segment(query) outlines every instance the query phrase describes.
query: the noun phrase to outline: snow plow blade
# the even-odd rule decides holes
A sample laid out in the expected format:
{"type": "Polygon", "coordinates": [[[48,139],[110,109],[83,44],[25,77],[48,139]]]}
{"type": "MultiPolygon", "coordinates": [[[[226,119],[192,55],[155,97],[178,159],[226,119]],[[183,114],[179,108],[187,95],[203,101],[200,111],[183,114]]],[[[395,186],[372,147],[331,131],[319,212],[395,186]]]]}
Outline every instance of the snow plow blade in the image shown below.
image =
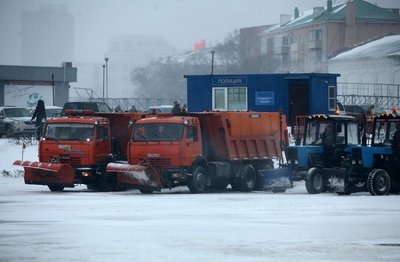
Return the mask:
{"type": "Polygon", "coordinates": [[[259,170],[259,173],[263,176],[264,182],[264,190],[268,190],[272,189],[273,192],[283,192],[287,189],[293,187],[292,177],[292,173],[290,168],[279,168],[275,169],[271,169],[259,170]]]}
{"type": "Polygon", "coordinates": [[[160,174],[153,168],[147,166],[124,164],[115,163],[111,163],[107,165],[106,171],[109,173],[116,173],[116,180],[118,184],[128,187],[140,189],[147,189],[160,191],[161,189],[160,174]]]}
{"type": "Polygon", "coordinates": [[[22,166],[24,169],[24,178],[25,184],[51,185],[57,186],[70,187],[74,187],[74,173],[73,169],[70,165],[66,164],[58,163],[52,163],[34,162],[17,160],[12,164],[22,166]]]}

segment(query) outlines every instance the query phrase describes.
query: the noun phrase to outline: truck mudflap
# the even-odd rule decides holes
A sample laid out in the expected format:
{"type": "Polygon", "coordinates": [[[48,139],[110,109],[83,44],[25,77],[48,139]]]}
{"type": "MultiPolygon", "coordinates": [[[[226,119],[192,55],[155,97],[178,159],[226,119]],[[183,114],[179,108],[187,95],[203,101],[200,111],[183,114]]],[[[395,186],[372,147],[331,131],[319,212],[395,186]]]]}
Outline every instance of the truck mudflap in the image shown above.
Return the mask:
{"type": "Polygon", "coordinates": [[[160,174],[153,168],[148,166],[136,165],[125,164],[113,163],[108,163],[106,170],[109,173],[116,173],[116,180],[118,184],[130,187],[141,189],[151,189],[159,191],[161,189],[161,185],[160,174]]]}
{"type": "Polygon", "coordinates": [[[274,192],[284,192],[286,189],[294,187],[293,186],[292,172],[291,169],[286,167],[282,167],[282,168],[273,169],[269,169],[259,170],[259,174],[263,177],[264,181],[264,189],[267,190],[271,190],[274,192]]]}
{"type": "Polygon", "coordinates": [[[34,162],[17,160],[12,164],[22,166],[24,169],[24,178],[25,184],[51,185],[52,186],[74,187],[74,171],[71,165],[60,163],[54,163],[34,162]]]}

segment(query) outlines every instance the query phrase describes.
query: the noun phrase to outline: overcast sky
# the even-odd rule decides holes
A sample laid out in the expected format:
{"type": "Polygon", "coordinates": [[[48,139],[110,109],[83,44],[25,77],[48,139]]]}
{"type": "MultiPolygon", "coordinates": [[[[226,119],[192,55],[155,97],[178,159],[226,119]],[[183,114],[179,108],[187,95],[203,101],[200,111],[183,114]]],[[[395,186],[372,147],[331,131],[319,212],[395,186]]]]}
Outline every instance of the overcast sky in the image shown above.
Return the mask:
{"type": "MultiPolygon", "coordinates": [[[[299,8],[300,13],[316,6],[326,6],[326,0],[0,0],[0,64],[18,64],[20,57],[20,51],[21,11],[37,11],[40,4],[61,3],[66,5],[70,14],[75,17],[75,61],[90,61],[97,62],[101,60],[107,50],[108,38],[113,35],[140,34],[162,36],[170,44],[181,49],[190,50],[194,43],[204,39],[207,47],[223,40],[228,33],[239,28],[278,23],[280,18],[280,14],[293,14],[295,5],[299,8]]],[[[369,0],[383,7],[400,7],[400,0],[369,0]]],[[[334,3],[342,2],[345,0],[334,0],[334,3]]]]}

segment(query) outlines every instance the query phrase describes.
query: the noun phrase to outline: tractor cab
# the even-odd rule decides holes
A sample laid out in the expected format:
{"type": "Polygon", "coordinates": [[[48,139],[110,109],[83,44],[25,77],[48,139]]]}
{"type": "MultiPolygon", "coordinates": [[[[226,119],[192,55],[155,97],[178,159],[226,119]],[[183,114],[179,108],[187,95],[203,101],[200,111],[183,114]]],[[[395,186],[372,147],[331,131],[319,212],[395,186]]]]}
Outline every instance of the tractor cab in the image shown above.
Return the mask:
{"type": "Polygon", "coordinates": [[[400,124],[400,116],[389,114],[383,114],[383,115],[376,117],[373,122],[371,145],[353,148],[351,153],[352,161],[351,171],[352,175],[361,177],[366,185],[366,189],[372,195],[385,195],[391,193],[396,193],[400,192],[400,176],[398,175],[400,171],[400,155],[398,151],[393,149],[394,137],[396,130],[396,126],[400,124]]]}
{"type": "Polygon", "coordinates": [[[354,117],[342,115],[327,115],[311,115],[306,119],[302,143],[297,146],[292,146],[288,148],[288,159],[292,169],[298,176],[305,176],[305,173],[312,167],[336,167],[341,165],[343,161],[344,155],[350,152],[349,147],[360,145],[360,130],[358,122],[354,117]]]}

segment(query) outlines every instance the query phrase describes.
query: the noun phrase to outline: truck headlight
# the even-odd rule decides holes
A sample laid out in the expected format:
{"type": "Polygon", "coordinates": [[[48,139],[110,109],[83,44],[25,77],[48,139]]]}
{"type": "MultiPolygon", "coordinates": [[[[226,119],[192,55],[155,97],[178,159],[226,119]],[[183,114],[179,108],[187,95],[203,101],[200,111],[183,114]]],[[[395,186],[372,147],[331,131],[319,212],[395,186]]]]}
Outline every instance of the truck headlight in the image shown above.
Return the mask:
{"type": "Polygon", "coordinates": [[[91,175],[91,173],[86,171],[83,171],[82,174],[83,177],[87,177],[91,175]]]}

